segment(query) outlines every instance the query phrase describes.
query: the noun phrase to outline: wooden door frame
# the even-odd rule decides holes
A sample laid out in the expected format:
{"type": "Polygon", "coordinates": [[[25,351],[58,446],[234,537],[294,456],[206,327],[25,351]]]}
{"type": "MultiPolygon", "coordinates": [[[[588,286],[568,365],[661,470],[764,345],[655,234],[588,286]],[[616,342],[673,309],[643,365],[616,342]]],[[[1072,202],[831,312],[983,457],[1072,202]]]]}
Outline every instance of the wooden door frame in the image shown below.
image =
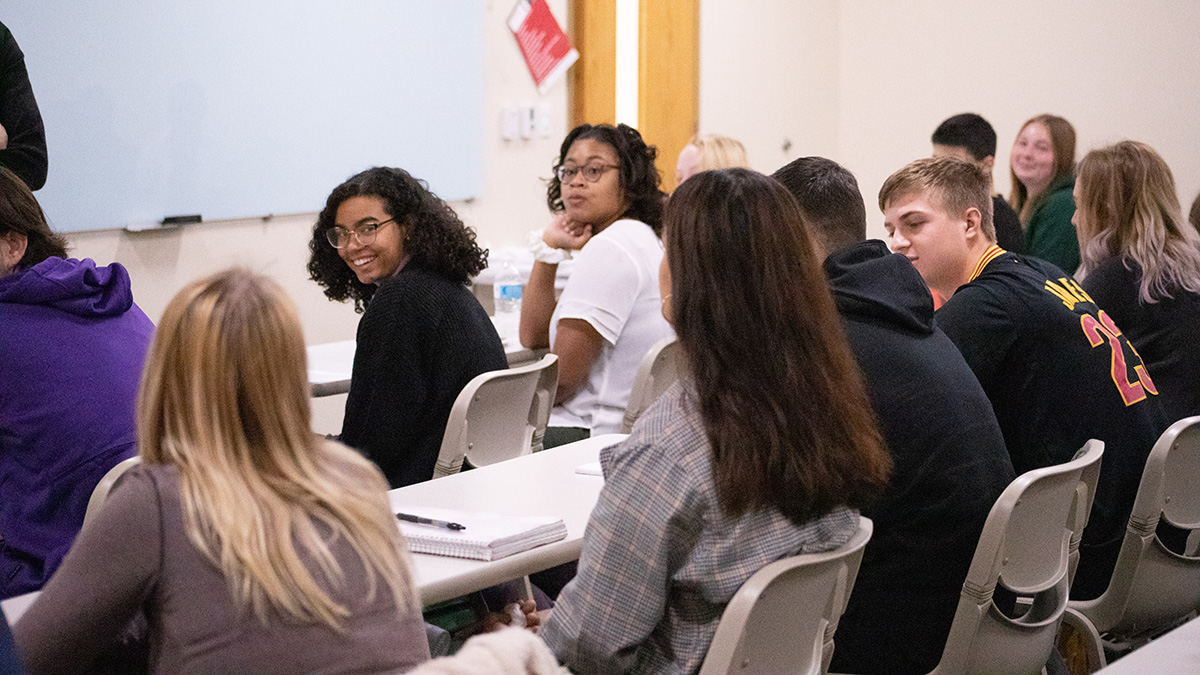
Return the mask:
{"type": "Polygon", "coordinates": [[[616,0],[570,0],[568,9],[570,38],[581,56],[568,72],[568,125],[571,129],[583,123],[598,124],[615,124],[616,76],[616,0]]]}
{"type": "MultiPolygon", "coordinates": [[[[639,81],[638,126],[645,140],[658,148],[657,166],[663,179],[663,188],[669,191],[675,187],[675,164],[678,153],[698,130],[699,44],[699,3],[695,0],[639,0],[639,81]]],[[[569,22],[572,40],[581,57],[570,71],[568,80],[569,124],[571,128],[583,123],[614,123],[616,112],[616,0],[569,0],[569,22]]]]}

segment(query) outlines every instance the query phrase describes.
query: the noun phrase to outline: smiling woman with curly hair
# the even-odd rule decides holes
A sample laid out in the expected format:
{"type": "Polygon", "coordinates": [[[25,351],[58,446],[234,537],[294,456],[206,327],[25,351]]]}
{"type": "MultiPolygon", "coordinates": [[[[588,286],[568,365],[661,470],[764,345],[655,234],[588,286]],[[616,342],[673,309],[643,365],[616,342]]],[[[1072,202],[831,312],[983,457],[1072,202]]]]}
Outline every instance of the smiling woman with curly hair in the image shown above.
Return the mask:
{"type": "Polygon", "coordinates": [[[487,252],[477,246],[474,231],[464,225],[450,207],[403,169],[378,167],[357,174],[333,190],[313,229],[309,273],[332,301],[354,300],[357,311],[362,312],[341,440],[364,453],[379,465],[393,488],[431,479],[450,408],[461,389],[478,373],[507,368],[503,346],[488,316],[466,286],[486,264],[487,252]]]}

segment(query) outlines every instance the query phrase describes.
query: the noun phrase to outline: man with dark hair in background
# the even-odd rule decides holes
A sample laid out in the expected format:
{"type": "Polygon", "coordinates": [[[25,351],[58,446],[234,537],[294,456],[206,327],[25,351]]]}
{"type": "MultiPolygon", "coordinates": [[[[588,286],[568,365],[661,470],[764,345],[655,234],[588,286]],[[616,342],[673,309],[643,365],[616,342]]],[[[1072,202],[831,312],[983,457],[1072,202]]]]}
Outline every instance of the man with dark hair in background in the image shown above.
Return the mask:
{"type": "Polygon", "coordinates": [[[876,416],[894,461],[892,482],[874,506],[863,513],[874,520],[874,533],[866,549],[854,590],[835,636],[836,646],[831,671],[861,673],[927,673],[938,664],[982,525],[995,500],[1015,476],[1000,431],[985,394],[958,350],[933,323],[933,303],[925,284],[908,259],[891,253],[881,240],[866,240],[865,206],[853,174],[833,161],[809,156],[788,164],[773,175],[796,197],[804,217],[828,254],[824,266],[849,340],[862,372],[876,416]],[[934,554],[939,564],[928,564],[934,554]]]}
{"type": "Polygon", "coordinates": [[[1026,252],[1023,230],[1018,216],[1005,199],[995,193],[993,175],[997,138],[994,128],[980,114],[964,113],[949,118],[942,122],[932,135],[933,157],[952,156],[972,163],[981,168],[990,181],[993,206],[993,222],[996,232],[997,245],[1008,251],[1022,255],[1026,252]]]}

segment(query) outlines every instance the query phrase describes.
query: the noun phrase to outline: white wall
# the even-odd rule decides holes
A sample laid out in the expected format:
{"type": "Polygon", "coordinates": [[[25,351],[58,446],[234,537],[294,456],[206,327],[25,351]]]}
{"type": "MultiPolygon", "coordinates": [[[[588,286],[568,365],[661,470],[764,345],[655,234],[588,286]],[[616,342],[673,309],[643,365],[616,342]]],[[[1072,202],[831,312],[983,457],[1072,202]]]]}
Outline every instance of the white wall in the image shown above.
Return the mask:
{"type": "MultiPolygon", "coordinates": [[[[1200,3],[1186,1],[1133,3],[1122,0],[1065,1],[883,0],[703,0],[701,7],[700,131],[731,135],[745,142],[754,168],[770,173],[795,157],[814,154],[831,157],[856,172],[867,204],[871,236],[882,236],[881,217],[874,205],[879,186],[894,169],[929,152],[929,134],[944,117],[971,109],[989,118],[999,133],[997,188],[1008,193],[1007,154],[1020,123],[1034,114],[1054,111],[1077,126],[1080,151],[1126,137],[1148,142],[1163,154],[1174,170],[1186,209],[1200,184],[1200,28],[1200,3]]],[[[328,302],[305,272],[307,238],[315,213],[273,218],[212,222],[173,231],[138,233],[111,231],[72,234],[73,255],[126,264],[133,278],[135,298],[155,321],[171,297],[187,281],[237,262],[275,277],[297,303],[309,344],[353,337],[358,318],[349,306],[328,302]]],[[[560,82],[545,98],[538,95],[505,22],[514,0],[489,0],[486,4],[485,185],[478,199],[453,205],[490,248],[523,243],[525,232],[546,222],[543,183],[566,127],[566,85],[560,82]],[[552,105],[551,137],[506,143],[499,134],[502,107],[545,101],[552,105]]],[[[317,401],[317,429],[336,432],[344,396],[317,401]]],[[[551,9],[565,26],[567,0],[550,0],[551,9]]]]}
{"type": "Polygon", "coordinates": [[[1079,159],[1091,148],[1128,138],[1148,143],[1163,155],[1175,173],[1185,207],[1200,188],[1200,64],[1200,3],[1091,0],[1087,2],[927,0],[901,3],[842,0],[840,18],[839,154],[857,172],[875,224],[883,220],[874,206],[881,183],[904,163],[929,152],[929,136],[941,119],[970,109],[987,117],[999,134],[996,183],[1002,194],[1009,194],[1008,154],[1019,127],[1029,117],[1046,111],[1063,116],[1077,129],[1079,159]]]}
{"type": "Polygon", "coordinates": [[[837,152],[838,36],[837,0],[811,0],[803,2],[781,2],[777,0],[703,0],[700,8],[700,74],[699,131],[736,137],[745,144],[752,167],[768,174],[795,158],[810,155],[834,156],[837,152]]]}
{"type": "MultiPolygon", "coordinates": [[[[300,214],[261,219],[214,221],[173,230],[132,233],[119,230],[70,233],[71,256],[90,257],[101,263],[117,261],[129,267],[136,301],[156,322],[171,297],[188,281],[238,263],[276,278],[298,305],[308,344],[353,338],[358,319],[351,305],[328,302],[317,285],[306,278],[307,243],[316,214],[300,214]]],[[[476,228],[480,240],[486,247],[523,242],[526,231],[546,222],[545,188],[540,179],[549,176],[551,164],[566,130],[566,84],[562,81],[544,97],[538,94],[506,22],[515,2],[508,0],[488,0],[485,12],[485,179],[483,192],[477,199],[452,204],[466,223],[476,228]],[[500,134],[501,111],[505,105],[530,105],[548,101],[553,119],[549,137],[504,142],[500,134]]],[[[566,0],[551,0],[549,4],[562,25],[566,23],[566,0]]],[[[363,158],[363,168],[387,159],[363,158]]]]}
{"type": "Polygon", "coordinates": [[[755,168],[772,172],[784,158],[769,151],[782,135],[801,138],[799,154],[825,154],[855,171],[867,203],[870,235],[882,236],[882,219],[874,203],[885,177],[911,160],[929,154],[929,136],[940,121],[958,112],[975,111],[989,119],[999,134],[996,189],[1008,194],[1008,151],[1022,121],[1046,111],[1064,116],[1077,128],[1079,158],[1090,148],[1127,138],[1148,142],[1165,157],[1175,173],[1185,210],[1200,188],[1200,59],[1200,3],[1186,1],[1133,3],[1122,0],[1065,1],[1011,0],[1001,3],[976,0],[825,0],[801,3],[742,2],[705,0],[702,10],[700,129],[739,136],[752,149],[755,168]],[[778,119],[779,110],[795,111],[787,120],[778,119]]]}
{"type": "MultiPolygon", "coordinates": [[[[317,285],[306,278],[307,244],[316,213],[238,220],[216,221],[174,230],[131,233],[120,230],[70,233],[71,256],[92,258],[101,263],[119,261],[130,270],[135,300],[154,321],[158,320],[170,299],[186,282],[237,263],[276,278],[297,305],[308,344],[354,338],[359,317],[350,304],[328,302],[317,285]]],[[[540,178],[547,177],[566,129],[567,101],[565,80],[544,96],[538,94],[506,22],[514,0],[487,0],[485,20],[485,180],[482,194],[476,199],[452,204],[464,221],[477,230],[480,242],[487,247],[523,243],[528,230],[546,222],[545,187],[540,178]],[[532,105],[549,102],[552,122],[549,137],[505,142],[500,135],[502,109],[509,105],[532,105]]],[[[346,395],[314,399],[314,430],[323,433],[339,432],[346,395]]],[[[548,0],[561,25],[567,25],[567,0],[548,0]]],[[[386,160],[364,157],[363,168],[386,160]]]]}
{"type": "MultiPolygon", "coordinates": [[[[900,3],[871,0],[704,0],[701,9],[700,129],[707,133],[723,133],[744,140],[753,166],[768,173],[798,156],[821,154],[840,161],[858,175],[875,234],[882,232],[873,203],[884,178],[907,161],[928,153],[930,132],[946,116],[971,109],[989,118],[999,133],[997,188],[1008,193],[1007,153],[1020,122],[1039,112],[1054,112],[1069,118],[1078,129],[1080,151],[1126,137],[1148,142],[1164,155],[1175,172],[1186,207],[1200,187],[1200,51],[1200,2],[1127,3],[1123,0],[1059,1],[908,0],[900,3]]],[[[72,233],[73,255],[123,263],[131,270],[136,301],[156,320],[173,294],[187,281],[237,262],[278,278],[298,305],[310,344],[352,337],[358,318],[348,306],[328,302],[306,275],[308,231],[315,213],[260,219],[209,222],[172,231],[134,233],[111,231],[72,233]]],[[[485,183],[479,198],[453,205],[488,247],[523,243],[525,231],[545,223],[544,183],[559,142],[566,132],[566,85],[560,82],[545,98],[538,95],[505,22],[513,3],[509,0],[486,2],[485,183]],[[504,142],[499,133],[502,107],[550,102],[553,124],[549,138],[504,142]]],[[[551,0],[552,10],[565,25],[567,0],[551,0]]]]}

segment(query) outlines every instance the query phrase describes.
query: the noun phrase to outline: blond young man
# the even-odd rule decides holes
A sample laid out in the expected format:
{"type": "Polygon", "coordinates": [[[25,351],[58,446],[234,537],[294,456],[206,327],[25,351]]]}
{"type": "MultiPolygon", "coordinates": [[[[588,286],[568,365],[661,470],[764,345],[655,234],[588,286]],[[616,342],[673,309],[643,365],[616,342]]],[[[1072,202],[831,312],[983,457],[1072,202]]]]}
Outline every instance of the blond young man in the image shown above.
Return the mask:
{"type": "Polygon", "coordinates": [[[1010,253],[996,245],[988,178],[976,165],[954,158],[919,159],[889,177],[878,196],[893,251],[907,256],[931,288],[947,299],[935,319],[962,353],[990,399],[1017,473],[1068,461],[1087,439],[1098,438],[1106,443],[1095,503],[1083,540],[1080,564],[1071,594],[1077,598],[1096,598],[1107,586],[1147,454],[1165,424],[1156,399],[1157,391],[1136,351],[1112,321],[1070,276],[1047,262],[1010,253]]]}

